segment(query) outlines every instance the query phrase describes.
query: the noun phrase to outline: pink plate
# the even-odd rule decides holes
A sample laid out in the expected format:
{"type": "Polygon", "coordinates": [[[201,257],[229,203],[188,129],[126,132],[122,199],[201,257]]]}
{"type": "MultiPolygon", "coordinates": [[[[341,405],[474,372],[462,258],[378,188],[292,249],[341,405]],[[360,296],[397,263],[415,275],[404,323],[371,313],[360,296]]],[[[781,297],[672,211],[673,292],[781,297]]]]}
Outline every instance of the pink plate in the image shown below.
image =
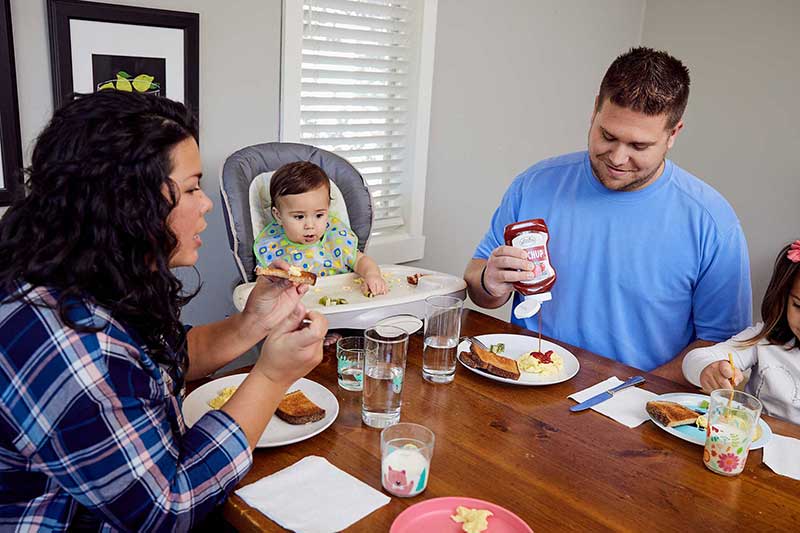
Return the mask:
{"type": "Polygon", "coordinates": [[[427,531],[432,531],[444,533],[456,533],[463,532],[461,523],[454,522],[450,517],[455,514],[457,506],[462,506],[474,509],[486,509],[492,512],[493,516],[488,517],[488,527],[484,533],[532,533],[532,529],[521,519],[509,510],[492,503],[477,499],[462,497],[441,497],[423,501],[408,508],[397,516],[390,529],[390,533],[407,533],[427,531]]]}

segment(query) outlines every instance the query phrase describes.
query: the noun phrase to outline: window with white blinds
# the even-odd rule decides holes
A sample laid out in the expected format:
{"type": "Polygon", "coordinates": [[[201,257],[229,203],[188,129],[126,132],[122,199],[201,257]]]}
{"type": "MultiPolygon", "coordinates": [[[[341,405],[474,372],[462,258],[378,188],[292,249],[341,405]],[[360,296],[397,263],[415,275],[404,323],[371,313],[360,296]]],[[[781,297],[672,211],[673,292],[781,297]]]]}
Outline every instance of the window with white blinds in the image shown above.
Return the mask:
{"type": "MultiPolygon", "coordinates": [[[[424,203],[424,165],[419,180],[419,155],[427,156],[427,134],[431,76],[428,72],[427,87],[419,87],[426,71],[421,66],[423,38],[423,18],[426,0],[285,0],[284,9],[299,9],[295,2],[302,5],[300,22],[302,33],[298,65],[292,65],[285,55],[293,50],[286,40],[292,34],[284,29],[284,70],[294,69],[295,73],[284,80],[284,95],[289,96],[290,88],[285,82],[299,77],[299,97],[283,98],[282,139],[313,145],[333,152],[345,158],[359,170],[367,182],[373,197],[374,220],[370,242],[384,238],[421,236],[421,207],[412,205],[416,201],[424,203]],[[295,112],[286,113],[286,106],[295,106],[295,112]],[[287,116],[298,126],[288,123],[287,116]]],[[[290,18],[284,16],[284,24],[292,23],[290,18]]]]}

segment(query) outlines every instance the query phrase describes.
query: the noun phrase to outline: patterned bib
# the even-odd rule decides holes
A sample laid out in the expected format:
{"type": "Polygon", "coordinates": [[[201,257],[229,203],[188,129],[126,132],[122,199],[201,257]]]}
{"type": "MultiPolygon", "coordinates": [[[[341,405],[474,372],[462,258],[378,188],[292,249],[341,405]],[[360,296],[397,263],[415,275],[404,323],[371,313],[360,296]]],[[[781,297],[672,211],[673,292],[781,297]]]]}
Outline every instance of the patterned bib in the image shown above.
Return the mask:
{"type": "Polygon", "coordinates": [[[358,241],[357,236],[343,223],[335,217],[330,217],[324,235],[318,242],[310,244],[299,244],[288,239],[282,226],[274,221],[264,228],[255,239],[254,248],[254,253],[259,264],[266,267],[275,260],[284,260],[290,264],[312,272],[320,276],[333,275],[353,271],[356,263],[358,251],[357,247],[358,241]]]}

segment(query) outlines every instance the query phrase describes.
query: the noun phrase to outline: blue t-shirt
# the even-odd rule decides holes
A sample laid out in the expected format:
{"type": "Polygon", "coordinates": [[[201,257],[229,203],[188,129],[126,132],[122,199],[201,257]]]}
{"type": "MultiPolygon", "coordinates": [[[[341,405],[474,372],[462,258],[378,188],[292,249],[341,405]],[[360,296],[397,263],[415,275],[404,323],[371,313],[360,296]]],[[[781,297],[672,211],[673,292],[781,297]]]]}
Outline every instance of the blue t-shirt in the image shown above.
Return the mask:
{"type": "MultiPolygon", "coordinates": [[[[593,175],[587,151],[551,158],[531,167],[515,179],[492,218],[491,227],[478,246],[473,257],[485,260],[497,246],[504,244],[504,228],[508,223],[542,217],[548,226],[550,259],[557,273],[551,301],[542,304],[543,334],[646,371],[664,365],[694,340],[723,341],[751,325],[751,290],[748,252],[743,232],[733,209],[718,192],[667,159],[662,175],[645,189],[621,193],[606,189],[593,175]]],[[[513,322],[529,329],[538,330],[538,316],[513,322]]],[[[515,307],[521,299],[515,292],[515,307]]]]}

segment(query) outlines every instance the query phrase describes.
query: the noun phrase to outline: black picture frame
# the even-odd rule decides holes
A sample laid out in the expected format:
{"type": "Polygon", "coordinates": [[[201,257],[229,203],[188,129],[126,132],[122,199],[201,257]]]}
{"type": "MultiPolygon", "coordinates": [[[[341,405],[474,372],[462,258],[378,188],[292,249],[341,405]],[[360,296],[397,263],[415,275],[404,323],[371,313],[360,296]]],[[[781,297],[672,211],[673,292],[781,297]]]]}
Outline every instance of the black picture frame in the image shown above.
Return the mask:
{"type": "Polygon", "coordinates": [[[22,192],[22,157],[19,114],[11,17],[10,0],[0,0],[0,154],[2,161],[2,182],[0,186],[0,206],[8,205],[22,192]]]}
{"type": "MultiPolygon", "coordinates": [[[[54,105],[57,109],[75,90],[73,77],[71,21],[75,20],[181,30],[183,34],[183,102],[199,118],[199,14],[167,10],[90,2],[79,0],[48,0],[48,18],[50,41],[51,67],[53,85],[54,105]]],[[[168,90],[163,96],[170,97],[168,90]]],[[[133,42],[130,49],[135,49],[133,42]]]]}

